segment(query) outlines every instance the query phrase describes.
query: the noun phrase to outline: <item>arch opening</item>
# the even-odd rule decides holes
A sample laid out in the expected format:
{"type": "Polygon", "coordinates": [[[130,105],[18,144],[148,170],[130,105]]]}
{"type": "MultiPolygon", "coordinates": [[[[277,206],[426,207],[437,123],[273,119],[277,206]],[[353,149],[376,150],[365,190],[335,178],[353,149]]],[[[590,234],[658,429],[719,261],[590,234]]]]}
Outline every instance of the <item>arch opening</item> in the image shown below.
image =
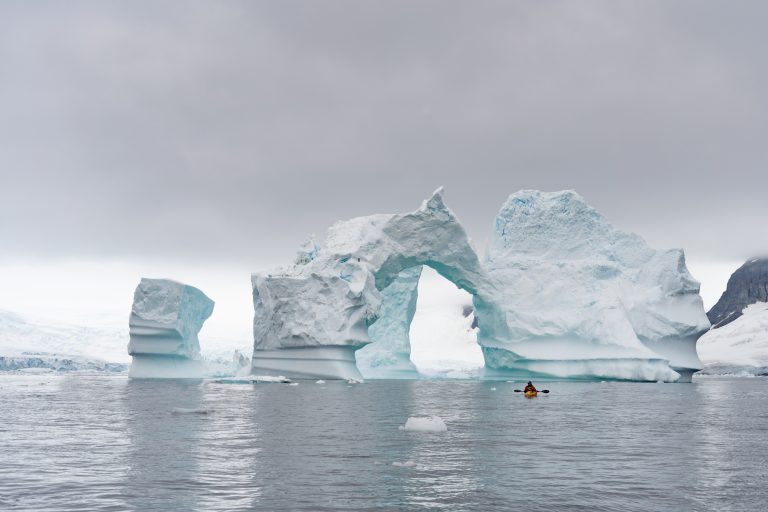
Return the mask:
{"type": "Polygon", "coordinates": [[[381,291],[382,302],[378,320],[367,327],[371,343],[356,352],[357,365],[364,378],[393,379],[414,379],[422,377],[451,378],[464,378],[477,375],[484,362],[481,349],[477,342],[477,329],[474,320],[473,295],[436,270],[427,265],[418,265],[402,269],[381,291]]]}
{"type": "Polygon", "coordinates": [[[424,266],[419,280],[416,311],[410,325],[409,334],[411,346],[411,359],[422,376],[445,378],[468,378],[477,376],[484,364],[483,352],[477,342],[478,329],[474,320],[473,296],[430,267],[424,266]]]}

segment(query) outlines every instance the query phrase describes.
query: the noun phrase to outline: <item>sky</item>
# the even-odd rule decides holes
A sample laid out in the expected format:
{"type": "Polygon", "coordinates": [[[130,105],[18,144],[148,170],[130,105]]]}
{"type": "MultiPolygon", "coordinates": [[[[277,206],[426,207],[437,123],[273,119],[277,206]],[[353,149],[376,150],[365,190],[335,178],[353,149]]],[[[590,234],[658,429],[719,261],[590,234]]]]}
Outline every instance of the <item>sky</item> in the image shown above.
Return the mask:
{"type": "Polygon", "coordinates": [[[438,186],[446,187],[446,201],[463,222],[481,253],[487,244],[495,214],[508,195],[520,189],[575,189],[619,228],[641,234],[654,248],[682,247],[708,306],[717,299],[730,272],[746,259],[767,253],[768,71],[765,2],[689,1],[344,1],[5,1],[0,4],[0,308],[49,316],[126,321],[134,286],[141,275],[188,280],[217,299],[221,336],[245,336],[250,328],[249,273],[291,261],[297,246],[311,234],[321,235],[336,220],[374,213],[411,211],[438,186]]]}

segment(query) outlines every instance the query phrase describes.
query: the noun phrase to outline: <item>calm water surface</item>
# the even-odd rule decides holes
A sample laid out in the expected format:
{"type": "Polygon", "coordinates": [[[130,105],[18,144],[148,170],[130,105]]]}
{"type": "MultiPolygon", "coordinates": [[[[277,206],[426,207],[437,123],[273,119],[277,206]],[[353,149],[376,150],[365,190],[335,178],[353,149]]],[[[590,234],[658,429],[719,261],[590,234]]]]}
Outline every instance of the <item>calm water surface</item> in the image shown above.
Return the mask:
{"type": "Polygon", "coordinates": [[[376,382],[354,385],[341,382],[243,385],[196,382],[128,381],[125,377],[4,375],[0,377],[0,510],[275,510],[491,510],[768,511],[768,381],[761,379],[699,379],[693,384],[549,383],[550,395],[527,400],[512,391],[521,384],[464,381],[376,382]],[[432,434],[402,432],[398,428],[410,415],[441,415],[449,432],[432,434]],[[211,409],[211,414],[172,414],[173,407],[211,409]],[[416,467],[393,466],[411,460],[416,467]]]}

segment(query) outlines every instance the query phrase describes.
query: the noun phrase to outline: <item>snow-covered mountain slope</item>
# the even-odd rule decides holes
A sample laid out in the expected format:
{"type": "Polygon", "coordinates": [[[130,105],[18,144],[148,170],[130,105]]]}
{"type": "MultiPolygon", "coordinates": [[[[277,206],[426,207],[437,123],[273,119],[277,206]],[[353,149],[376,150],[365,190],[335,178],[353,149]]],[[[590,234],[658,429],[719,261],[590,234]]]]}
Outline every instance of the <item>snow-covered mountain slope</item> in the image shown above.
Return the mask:
{"type": "Polygon", "coordinates": [[[714,328],[719,328],[739,318],[746,307],[757,302],[768,302],[768,258],[749,260],[734,272],[728,280],[727,287],[718,301],[707,314],[714,328]]]}
{"type": "Polygon", "coordinates": [[[710,330],[699,339],[697,346],[698,352],[702,361],[705,365],[704,373],[743,373],[759,375],[768,375],[768,302],[758,302],[744,308],[740,316],[736,319],[719,328],[710,330]]]}

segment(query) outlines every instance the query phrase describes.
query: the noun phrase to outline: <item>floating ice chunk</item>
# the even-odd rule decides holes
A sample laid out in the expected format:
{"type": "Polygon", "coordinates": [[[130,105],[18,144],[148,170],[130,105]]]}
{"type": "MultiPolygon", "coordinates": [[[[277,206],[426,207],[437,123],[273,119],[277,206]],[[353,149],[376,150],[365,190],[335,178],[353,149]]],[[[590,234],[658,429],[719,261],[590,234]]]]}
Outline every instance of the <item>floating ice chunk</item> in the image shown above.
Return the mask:
{"type": "Polygon", "coordinates": [[[496,387],[492,387],[491,389],[490,387],[490,391],[496,391],[497,389],[496,387]]]}
{"type": "Polygon", "coordinates": [[[215,379],[212,382],[226,384],[246,384],[269,383],[289,383],[292,381],[282,376],[245,376],[241,377],[227,377],[215,379]]]}
{"type": "Polygon", "coordinates": [[[346,381],[348,382],[346,383],[351,384],[360,384],[364,382],[362,380],[354,379],[350,379],[346,381]]]}
{"type": "Polygon", "coordinates": [[[327,383],[325,381],[321,379],[322,380],[318,380],[317,379],[316,384],[323,384],[327,383]]]}
{"type": "Polygon", "coordinates": [[[392,463],[392,466],[399,467],[405,467],[409,468],[416,467],[417,463],[414,461],[409,460],[409,461],[402,462],[396,461],[392,463]]]}
{"type": "Polygon", "coordinates": [[[287,385],[292,386],[298,386],[299,384],[300,383],[292,382],[287,385]]]}
{"type": "Polygon", "coordinates": [[[399,427],[399,430],[413,432],[444,432],[448,430],[446,425],[442,418],[438,416],[430,416],[428,417],[409,417],[405,424],[399,427]]]}
{"type": "Polygon", "coordinates": [[[210,409],[204,408],[183,408],[177,407],[172,409],[172,414],[180,415],[183,414],[195,414],[206,415],[214,412],[210,409]]]}
{"type": "Polygon", "coordinates": [[[289,379],[284,376],[268,376],[253,376],[251,379],[252,381],[262,383],[291,383],[290,379],[289,379]]]}

